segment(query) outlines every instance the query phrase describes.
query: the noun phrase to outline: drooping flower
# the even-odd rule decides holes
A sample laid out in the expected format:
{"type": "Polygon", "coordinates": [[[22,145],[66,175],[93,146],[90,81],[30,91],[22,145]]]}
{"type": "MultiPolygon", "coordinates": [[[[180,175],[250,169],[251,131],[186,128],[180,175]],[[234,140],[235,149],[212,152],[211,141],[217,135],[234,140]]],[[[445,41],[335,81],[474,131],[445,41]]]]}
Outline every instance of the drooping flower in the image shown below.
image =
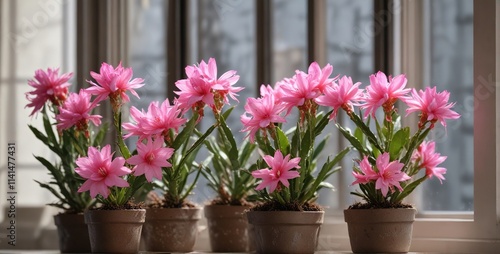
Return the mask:
{"type": "Polygon", "coordinates": [[[126,68],[122,67],[121,63],[115,68],[111,65],[107,63],[102,63],[99,73],[92,72],[90,73],[97,83],[97,84],[91,81],[87,81],[94,86],[87,88],[87,91],[93,95],[97,95],[96,102],[104,100],[109,96],[115,110],[121,103],[129,102],[131,100],[126,93],[128,91],[139,99],[138,93],[133,89],[137,89],[143,86],[144,79],[140,78],[132,79],[133,73],[132,68],[126,68]]]}
{"type": "Polygon", "coordinates": [[[273,157],[269,155],[265,155],[263,158],[271,169],[267,168],[262,169],[253,171],[252,174],[253,177],[262,179],[261,183],[256,187],[256,190],[261,190],[267,187],[270,194],[271,193],[278,188],[278,184],[280,183],[286,187],[290,186],[288,180],[295,178],[300,176],[299,172],[291,169],[296,168],[300,168],[298,165],[300,161],[300,158],[296,158],[290,159],[290,155],[288,155],[283,158],[283,154],[277,149],[273,157]]]}
{"type": "Polygon", "coordinates": [[[255,135],[259,129],[263,128],[267,128],[270,124],[277,123],[282,123],[286,122],[285,118],[281,114],[284,109],[284,105],[280,103],[276,103],[275,99],[273,94],[270,93],[265,96],[261,98],[248,98],[246,104],[244,108],[245,112],[241,117],[241,121],[244,126],[243,132],[250,131],[248,135],[246,135],[250,137],[250,140],[253,144],[255,137],[255,135]],[[247,116],[248,113],[251,116],[247,116]]]}
{"type": "Polygon", "coordinates": [[[129,187],[129,183],[121,177],[128,174],[132,171],[124,165],[126,160],[122,157],[116,157],[113,161],[110,145],[106,145],[100,151],[94,147],[88,147],[88,157],[81,157],[76,160],[77,168],[75,168],[76,173],[87,180],[82,185],[79,189],[78,192],[90,191],[90,196],[94,199],[99,193],[103,198],[107,198],[110,192],[109,187],[117,186],[120,187],[129,187]]]}
{"type": "Polygon", "coordinates": [[[382,106],[386,114],[390,113],[394,108],[394,103],[399,99],[403,99],[406,94],[411,90],[405,88],[407,80],[404,74],[399,75],[393,78],[389,77],[389,81],[386,76],[383,72],[379,71],[378,73],[370,75],[370,85],[366,87],[365,103],[361,107],[362,109],[366,109],[364,116],[365,117],[371,114],[374,118],[377,109],[382,106]]]}
{"type": "Polygon", "coordinates": [[[444,174],[447,172],[446,168],[440,167],[436,167],[440,164],[446,160],[447,156],[443,156],[439,153],[435,152],[435,142],[429,142],[424,141],[420,145],[414,152],[412,158],[417,164],[418,169],[425,168],[427,177],[432,179],[432,176],[436,176],[442,184],[442,180],[445,180],[444,174]]]}
{"type": "Polygon", "coordinates": [[[138,154],[131,157],[126,162],[134,166],[133,171],[135,176],[139,176],[144,174],[148,182],[152,182],[153,178],[160,180],[162,179],[162,167],[171,167],[172,165],[167,161],[172,155],[175,149],[163,147],[163,139],[158,138],[153,141],[151,137],[149,137],[146,144],[141,141],[137,143],[137,150],[138,154]]]}
{"type": "Polygon", "coordinates": [[[405,173],[401,171],[405,164],[398,162],[400,161],[395,161],[389,162],[390,156],[387,152],[379,156],[376,161],[376,165],[378,172],[378,178],[376,181],[375,188],[380,189],[384,197],[387,195],[389,188],[393,192],[393,187],[397,187],[401,191],[404,189],[400,186],[400,182],[405,181],[411,178],[405,173]]]}
{"type": "Polygon", "coordinates": [[[78,94],[74,93],[70,93],[69,97],[59,109],[59,113],[56,117],[58,130],[62,130],[70,128],[76,125],[76,129],[82,131],[86,131],[88,126],[88,122],[90,121],[96,126],[100,126],[102,116],[98,115],[90,115],[91,111],[98,105],[90,102],[92,96],[86,92],[82,88],[78,94]]]}
{"type": "Polygon", "coordinates": [[[365,184],[378,179],[378,173],[374,171],[368,160],[368,156],[364,156],[363,160],[361,160],[359,168],[361,170],[361,174],[360,172],[353,171],[352,173],[356,180],[352,183],[352,185],[359,184],[365,184]]]}
{"type": "Polygon", "coordinates": [[[316,101],[319,105],[328,106],[334,108],[330,118],[331,119],[335,118],[338,110],[340,108],[344,109],[349,115],[352,111],[352,105],[360,105],[358,104],[362,99],[362,89],[358,88],[361,83],[359,82],[353,84],[351,77],[344,76],[339,80],[339,84],[333,84],[333,86],[327,86],[324,90],[324,95],[318,97],[316,101]]]}
{"type": "Polygon", "coordinates": [[[66,73],[58,76],[59,68],[53,69],[48,67],[47,71],[40,69],[35,71],[34,80],[28,80],[28,84],[34,88],[34,90],[26,93],[26,98],[31,102],[25,106],[28,107],[33,107],[33,110],[30,115],[31,116],[43,108],[43,107],[47,101],[51,101],[55,105],[59,106],[65,101],[67,96],[69,84],[68,81],[72,76],[72,73],[66,73]]]}
{"type": "Polygon", "coordinates": [[[456,103],[450,103],[448,102],[450,94],[448,91],[439,92],[441,93],[436,92],[436,87],[431,88],[427,86],[424,91],[421,90],[417,93],[416,89],[412,89],[411,93],[411,97],[404,98],[404,101],[408,104],[407,115],[413,112],[420,112],[419,128],[423,128],[426,122],[431,122],[431,128],[433,127],[434,123],[438,121],[446,128],[446,119],[457,119],[461,116],[459,114],[451,109],[456,103]]]}

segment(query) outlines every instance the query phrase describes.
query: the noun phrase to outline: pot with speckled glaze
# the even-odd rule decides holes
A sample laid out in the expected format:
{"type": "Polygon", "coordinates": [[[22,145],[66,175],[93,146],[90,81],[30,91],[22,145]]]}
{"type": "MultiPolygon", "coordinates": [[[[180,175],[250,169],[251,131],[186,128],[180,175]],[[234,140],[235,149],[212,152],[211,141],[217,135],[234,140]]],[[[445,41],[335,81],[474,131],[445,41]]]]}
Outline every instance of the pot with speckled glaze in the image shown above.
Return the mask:
{"type": "Polygon", "coordinates": [[[145,218],[146,211],[143,209],[130,209],[128,210],[89,210],[84,213],[85,221],[88,227],[92,253],[138,253],[140,244],[141,231],[145,218]]]}
{"type": "Polygon", "coordinates": [[[410,249],[412,234],[413,224],[416,212],[415,208],[387,208],[383,209],[348,209],[344,210],[344,218],[348,225],[348,229],[351,248],[354,253],[407,253],[410,249]]]}
{"type": "Polygon", "coordinates": [[[146,214],[146,219],[144,225],[142,237],[145,245],[146,251],[159,252],[192,252],[195,244],[198,233],[198,222],[201,218],[201,208],[148,208],[146,214]]]}
{"type": "Polygon", "coordinates": [[[299,253],[314,253],[317,246],[320,229],[323,222],[324,211],[249,211],[247,214],[249,224],[253,226],[254,233],[254,245],[257,253],[286,253],[290,254],[299,253]]]}
{"type": "Polygon", "coordinates": [[[91,252],[91,247],[89,237],[88,228],[84,220],[84,216],[82,213],[76,214],[70,214],[62,213],[54,216],[54,222],[57,228],[58,235],[59,241],[59,250],[63,253],[86,253],[91,252]]]}
{"type": "Polygon", "coordinates": [[[214,205],[207,205],[204,209],[204,213],[207,220],[208,229],[211,248],[213,252],[245,252],[249,251],[248,240],[248,223],[244,211],[250,208],[249,206],[214,205]]]}

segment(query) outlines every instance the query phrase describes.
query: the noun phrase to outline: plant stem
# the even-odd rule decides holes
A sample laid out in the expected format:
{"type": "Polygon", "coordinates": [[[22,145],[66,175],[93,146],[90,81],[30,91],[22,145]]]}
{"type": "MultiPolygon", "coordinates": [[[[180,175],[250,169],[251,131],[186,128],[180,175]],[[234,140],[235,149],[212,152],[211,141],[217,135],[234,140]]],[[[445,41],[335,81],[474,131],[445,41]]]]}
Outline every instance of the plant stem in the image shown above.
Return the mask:
{"type": "Polygon", "coordinates": [[[366,136],[367,137],[369,142],[381,152],[385,151],[383,150],[378,143],[377,139],[370,129],[361,119],[358,115],[353,113],[354,114],[349,114],[350,118],[360,129],[366,136]]]}
{"type": "Polygon", "coordinates": [[[119,109],[118,110],[113,112],[115,129],[117,133],[117,143],[120,151],[122,155],[125,159],[131,158],[131,154],[128,148],[125,144],[123,138],[122,130],[121,125],[121,113],[119,109]]]}

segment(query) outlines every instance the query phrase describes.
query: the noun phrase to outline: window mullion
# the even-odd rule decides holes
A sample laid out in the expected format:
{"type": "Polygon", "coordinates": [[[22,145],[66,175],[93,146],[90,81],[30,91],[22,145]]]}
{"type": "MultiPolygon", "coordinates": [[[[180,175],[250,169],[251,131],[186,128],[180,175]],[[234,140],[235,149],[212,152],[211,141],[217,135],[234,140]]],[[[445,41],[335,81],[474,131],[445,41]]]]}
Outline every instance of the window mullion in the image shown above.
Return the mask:
{"type": "Polygon", "coordinates": [[[498,81],[499,69],[499,52],[498,46],[500,34],[496,26],[500,24],[500,2],[492,0],[488,1],[476,1],[474,3],[474,91],[474,103],[475,107],[474,116],[474,203],[475,220],[484,231],[494,233],[498,238],[500,234],[500,228],[498,224],[500,200],[500,193],[499,186],[500,178],[497,160],[498,148],[498,115],[496,98],[498,91],[495,86],[498,81]]]}
{"type": "Polygon", "coordinates": [[[393,40],[394,18],[394,9],[393,9],[395,0],[374,0],[374,45],[375,51],[374,49],[375,70],[379,70],[388,73],[393,73],[394,66],[393,59],[393,52],[394,46],[393,40]]]}
{"type": "Polygon", "coordinates": [[[309,0],[307,3],[308,9],[307,18],[308,22],[307,26],[308,32],[308,64],[314,62],[318,62],[319,66],[324,66],[326,63],[327,54],[326,51],[326,10],[327,5],[325,0],[309,0]]]}
{"type": "Polygon", "coordinates": [[[189,6],[188,7],[189,1],[183,0],[169,0],[167,6],[167,13],[166,17],[167,21],[167,30],[166,34],[167,46],[167,79],[167,96],[172,102],[175,95],[175,83],[176,81],[185,77],[184,72],[184,68],[187,64],[187,57],[189,49],[189,45],[187,41],[188,29],[187,25],[189,6]]]}
{"type": "Polygon", "coordinates": [[[271,84],[272,79],[273,67],[273,55],[272,32],[272,6],[273,4],[271,0],[255,0],[256,4],[256,74],[257,76],[256,81],[257,88],[259,88],[261,84],[271,84]]]}

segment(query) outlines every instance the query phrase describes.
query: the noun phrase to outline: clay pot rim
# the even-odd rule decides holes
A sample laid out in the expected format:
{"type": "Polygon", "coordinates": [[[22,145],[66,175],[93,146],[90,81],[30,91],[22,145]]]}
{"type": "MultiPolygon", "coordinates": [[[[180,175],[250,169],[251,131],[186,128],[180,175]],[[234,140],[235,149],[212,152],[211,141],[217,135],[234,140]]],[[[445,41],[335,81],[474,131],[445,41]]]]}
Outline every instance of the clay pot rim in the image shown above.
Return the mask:
{"type": "Polygon", "coordinates": [[[162,211],[166,212],[171,211],[191,211],[195,213],[199,211],[201,211],[204,209],[201,207],[196,206],[198,207],[191,207],[173,208],[166,208],[160,207],[150,208],[146,208],[143,210],[150,211],[162,211]]]}
{"type": "Polygon", "coordinates": [[[415,219],[415,215],[417,212],[417,208],[378,208],[374,209],[344,209],[344,221],[348,223],[371,223],[394,222],[413,222],[415,219]]]}
{"type": "Polygon", "coordinates": [[[190,210],[203,209],[202,207],[196,206],[194,207],[188,207],[172,208],[156,207],[149,207],[143,208],[146,210],[179,210],[177,209],[190,210]]]}
{"type": "Polygon", "coordinates": [[[193,207],[171,208],[146,208],[146,221],[159,220],[177,220],[181,218],[184,220],[200,220],[202,217],[202,212],[203,208],[196,206],[198,207],[193,207]]]}
{"type": "Polygon", "coordinates": [[[253,207],[250,205],[238,205],[222,204],[206,204],[202,207],[209,207],[213,206],[218,207],[253,207]]]}
{"type": "Polygon", "coordinates": [[[90,208],[92,209],[88,209],[83,212],[85,213],[91,211],[136,211],[145,210],[145,208],[140,208],[124,209],[104,209],[94,208],[90,208]]]}
{"type": "Polygon", "coordinates": [[[242,206],[220,205],[208,205],[204,207],[204,214],[206,219],[225,218],[229,219],[232,218],[244,218],[245,214],[251,206],[242,206]]]}
{"type": "Polygon", "coordinates": [[[210,204],[212,205],[206,205],[202,208],[205,210],[206,209],[232,209],[237,210],[244,209],[245,211],[249,211],[249,209],[253,206],[245,205],[214,205],[210,204]]]}
{"type": "Polygon", "coordinates": [[[111,223],[140,223],[140,224],[144,223],[146,214],[146,209],[122,209],[120,210],[86,210],[84,214],[85,222],[86,224],[111,223]],[[125,213],[134,215],[136,216],[117,216],[125,213]],[[116,213],[117,215],[111,217],[111,214],[116,213]],[[95,216],[99,214],[103,214],[97,217],[95,216]],[[108,215],[104,217],[102,215],[108,215]]]}
{"type": "Polygon", "coordinates": [[[312,225],[315,224],[323,224],[324,217],[325,211],[248,211],[246,213],[249,223],[254,225],[263,224],[268,224],[270,220],[277,224],[283,223],[284,224],[295,224],[299,225],[308,224],[312,225]]]}
{"type": "Polygon", "coordinates": [[[62,216],[67,215],[83,215],[84,213],[85,212],[76,213],[70,212],[72,213],[64,212],[60,212],[58,213],[53,215],[53,216],[64,215],[62,216]]]}
{"type": "Polygon", "coordinates": [[[73,213],[69,214],[71,213],[65,214],[67,213],[58,213],[60,214],[53,215],[54,223],[57,226],[63,224],[61,223],[68,224],[81,224],[85,225],[84,222],[84,214],[82,213],[75,214],[73,213]]]}
{"type": "Polygon", "coordinates": [[[274,213],[272,214],[281,213],[291,213],[312,214],[325,213],[325,211],[254,211],[250,210],[246,212],[249,213],[274,213]]]}
{"type": "Polygon", "coordinates": [[[386,212],[389,211],[400,211],[407,210],[405,211],[414,210],[416,213],[417,209],[413,207],[409,207],[407,208],[370,208],[364,209],[360,208],[352,209],[350,208],[344,209],[344,213],[346,211],[361,211],[359,212],[366,211],[382,211],[386,212]]]}

